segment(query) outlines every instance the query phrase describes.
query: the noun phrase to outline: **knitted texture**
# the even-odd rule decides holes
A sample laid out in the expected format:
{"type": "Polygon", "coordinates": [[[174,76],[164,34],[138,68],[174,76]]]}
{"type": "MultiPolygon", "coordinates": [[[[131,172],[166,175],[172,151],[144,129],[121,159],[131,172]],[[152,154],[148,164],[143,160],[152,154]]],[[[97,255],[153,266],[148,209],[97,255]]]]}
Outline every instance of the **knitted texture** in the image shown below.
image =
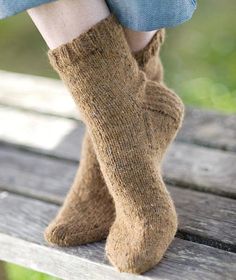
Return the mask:
{"type": "Polygon", "coordinates": [[[163,81],[163,69],[159,54],[162,43],[163,44],[165,37],[165,31],[166,30],[162,29],[157,31],[148,45],[143,49],[138,52],[135,53],[134,56],[139,66],[140,70],[144,71],[146,74],[147,78],[154,81],[159,81],[157,82],[163,81]]]}
{"type": "Polygon", "coordinates": [[[176,95],[161,84],[147,80],[145,73],[140,71],[125,39],[122,28],[117,22],[113,15],[99,23],[87,32],[83,34],[73,41],[54,50],[49,53],[50,61],[70,90],[87,126],[100,167],[107,186],[115,204],[116,217],[108,236],[106,247],[106,252],[110,261],[121,271],[141,273],[147,270],[159,262],[174,236],[177,228],[177,218],[173,203],[161,177],[159,163],[162,156],[162,151],[174,137],[182,121],[183,109],[182,103],[176,95]]]}
{"type": "MultiPolygon", "coordinates": [[[[91,140],[86,130],[83,142],[80,163],[74,182],[57,216],[54,220],[48,227],[45,232],[45,238],[51,243],[63,246],[79,245],[85,243],[99,241],[106,238],[115,216],[115,211],[114,204],[104,181],[93,147],[91,140]]],[[[135,58],[139,65],[139,68],[145,72],[148,78],[161,83],[163,76],[163,71],[161,62],[159,56],[159,51],[164,39],[164,30],[159,30],[153,37],[149,44],[145,48],[134,55],[135,58]]],[[[160,152],[164,153],[164,149],[160,152]]]]}
{"type": "Polygon", "coordinates": [[[114,219],[115,212],[114,205],[103,178],[93,147],[91,140],[87,132],[86,133],[83,141],[80,165],[71,188],[67,195],[62,207],[54,220],[50,224],[45,231],[45,237],[48,242],[52,244],[56,244],[62,246],[67,246],[78,245],[102,240],[107,236],[110,227],[114,219]]]}

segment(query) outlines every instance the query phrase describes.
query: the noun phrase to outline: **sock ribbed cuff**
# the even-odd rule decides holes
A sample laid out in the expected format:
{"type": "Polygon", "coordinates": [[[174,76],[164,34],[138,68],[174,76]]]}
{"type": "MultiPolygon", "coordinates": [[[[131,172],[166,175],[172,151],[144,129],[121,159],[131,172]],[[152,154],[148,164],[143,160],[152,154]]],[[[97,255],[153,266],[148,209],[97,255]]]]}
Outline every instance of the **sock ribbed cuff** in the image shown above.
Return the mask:
{"type": "Polygon", "coordinates": [[[150,59],[151,58],[157,54],[159,53],[161,45],[163,44],[165,37],[165,29],[161,29],[157,31],[151,40],[145,48],[133,54],[140,67],[144,67],[145,63],[146,65],[150,59]]]}
{"type": "Polygon", "coordinates": [[[121,26],[116,19],[115,16],[112,15],[99,22],[91,28],[86,32],[81,34],[80,36],[65,44],[60,46],[57,48],[48,52],[50,62],[55,69],[60,72],[69,67],[77,61],[83,60],[95,55],[101,57],[101,60],[107,58],[113,58],[118,57],[127,53],[126,48],[129,48],[128,44],[124,44],[125,40],[123,40],[124,35],[123,30],[121,26]],[[118,42],[120,37],[123,43],[118,42]]]}

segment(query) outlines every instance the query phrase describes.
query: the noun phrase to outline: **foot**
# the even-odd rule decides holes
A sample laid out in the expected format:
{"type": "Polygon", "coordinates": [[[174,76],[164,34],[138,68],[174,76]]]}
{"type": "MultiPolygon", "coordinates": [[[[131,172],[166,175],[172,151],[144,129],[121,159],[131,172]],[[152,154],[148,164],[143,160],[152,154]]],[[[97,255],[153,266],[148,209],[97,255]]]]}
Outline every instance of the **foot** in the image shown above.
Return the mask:
{"type": "MultiPolygon", "coordinates": [[[[50,223],[45,232],[45,238],[49,243],[61,246],[71,246],[98,241],[106,238],[115,217],[115,207],[104,180],[95,153],[90,137],[87,131],[83,140],[82,155],[79,168],[70,192],[68,194],[62,208],[55,219],[50,223]]],[[[146,73],[147,77],[154,81],[159,82],[163,81],[163,70],[159,55],[160,48],[164,38],[164,30],[159,30],[154,36],[150,43],[142,50],[138,52],[134,55],[140,69],[146,73]]],[[[160,156],[162,157],[165,151],[164,146],[160,156]]],[[[152,102],[151,98],[147,96],[150,104],[152,102]]],[[[154,115],[153,122],[157,121],[154,115]]]]}
{"type": "Polygon", "coordinates": [[[79,245],[105,239],[114,220],[115,209],[114,208],[114,204],[105,184],[96,156],[94,152],[92,143],[87,131],[84,138],[80,167],[76,175],[74,183],[64,202],[63,206],[60,210],[54,221],[52,221],[45,231],[45,239],[51,244],[55,244],[61,246],[72,246],[79,245]]]}
{"type": "Polygon", "coordinates": [[[139,273],[143,272],[159,262],[175,234],[177,226],[177,219],[172,201],[161,178],[160,166],[156,161],[160,158],[161,150],[175,135],[182,121],[183,105],[176,95],[158,84],[147,80],[144,72],[138,70],[138,66],[130,52],[121,27],[113,17],[109,17],[72,42],[62,46],[50,53],[51,62],[70,89],[73,97],[87,125],[102,173],[110,193],[115,203],[116,218],[108,237],[106,248],[107,256],[113,264],[123,271],[139,273]],[[154,125],[152,119],[154,115],[158,116],[154,125]],[[160,141],[156,144],[156,131],[160,141]],[[148,96],[152,101],[149,105],[148,96]]]}
{"type": "MultiPolygon", "coordinates": [[[[115,200],[122,201],[122,207],[116,207],[116,218],[111,228],[106,244],[106,253],[108,258],[113,265],[117,267],[119,271],[139,274],[145,272],[159,262],[173,239],[177,230],[177,217],[174,205],[162,179],[160,169],[160,163],[167,148],[175,136],[181,123],[183,106],[181,102],[176,95],[162,85],[149,81],[146,86],[146,92],[139,100],[142,105],[143,115],[148,125],[146,129],[149,139],[150,148],[148,157],[152,158],[147,160],[147,154],[143,154],[137,167],[142,175],[137,182],[133,177],[131,185],[137,186],[128,197],[123,197],[119,194],[114,194],[115,200]],[[145,161],[145,156],[149,166],[142,165],[140,161],[145,161]],[[164,105],[163,109],[159,105],[164,105]]],[[[138,152],[141,154],[141,148],[138,152]]]]}
{"type": "Polygon", "coordinates": [[[110,201],[106,202],[103,197],[104,204],[97,199],[81,202],[80,200],[78,204],[73,205],[73,203],[70,204],[71,208],[68,207],[68,205],[61,211],[56,219],[49,225],[45,231],[45,239],[51,244],[56,244],[63,247],[66,246],[75,246],[89,243],[94,242],[98,240],[102,240],[106,238],[109,231],[111,225],[114,220],[114,214],[113,203],[110,201]]]}

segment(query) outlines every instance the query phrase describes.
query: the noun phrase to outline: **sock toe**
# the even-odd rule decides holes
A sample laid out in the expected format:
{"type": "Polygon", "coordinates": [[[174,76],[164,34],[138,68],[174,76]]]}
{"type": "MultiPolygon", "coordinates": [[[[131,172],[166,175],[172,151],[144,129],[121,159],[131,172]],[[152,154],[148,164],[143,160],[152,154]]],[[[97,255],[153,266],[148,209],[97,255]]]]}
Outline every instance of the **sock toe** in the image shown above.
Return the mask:
{"type": "Polygon", "coordinates": [[[44,233],[45,240],[50,244],[62,246],[66,246],[65,241],[66,236],[67,232],[67,228],[63,224],[59,224],[51,223],[46,229],[44,233]]]}

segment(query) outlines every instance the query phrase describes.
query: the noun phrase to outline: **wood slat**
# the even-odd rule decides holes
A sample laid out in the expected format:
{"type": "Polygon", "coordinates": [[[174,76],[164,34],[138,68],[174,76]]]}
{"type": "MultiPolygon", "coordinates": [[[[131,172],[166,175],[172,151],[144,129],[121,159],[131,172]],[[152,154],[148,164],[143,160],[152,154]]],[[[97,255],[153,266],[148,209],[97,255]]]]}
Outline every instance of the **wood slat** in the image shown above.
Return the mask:
{"type": "Polygon", "coordinates": [[[15,106],[44,113],[60,115],[64,117],[75,118],[79,119],[79,115],[77,111],[73,101],[70,97],[70,95],[65,87],[61,81],[54,79],[47,78],[23,74],[13,73],[0,70],[0,103],[10,106],[15,106]]]}
{"type": "Polygon", "coordinates": [[[6,107],[0,106],[0,141],[2,140],[6,142],[26,147],[31,150],[36,150],[42,153],[73,160],[78,160],[84,131],[84,127],[81,122],[62,118],[45,116],[33,113],[28,113],[19,111],[6,107]],[[70,150],[73,146],[74,151],[70,150]]]}
{"type": "MultiPolygon", "coordinates": [[[[74,161],[78,161],[80,157],[80,151],[84,131],[84,127],[80,121],[60,118],[53,116],[48,116],[35,113],[18,111],[11,108],[0,106],[0,141],[24,147],[29,150],[33,150],[38,152],[44,154],[74,161]]],[[[170,149],[164,162],[163,170],[167,181],[176,183],[184,187],[201,190],[234,198],[236,197],[236,174],[235,170],[236,162],[236,154],[231,152],[227,152],[211,149],[190,144],[175,142],[170,149]]]]}
{"type": "Polygon", "coordinates": [[[233,280],[236,272],[235,264],[236,260],[236,255],[231,253],[176,238],[167,252],[161,263],[156,267],[142,276],[130,275],[116,272],[114,268],[110,266],[105,258],[104,251],[104,243],[95,243],[88,245],[64,249],[56,247],[50,247],[46,245],[43,239],[43,231],[45,227],[58,210],[57,206],[47,203],[3,192],[0,195],[0,241],[1,245],[0,250],[0,256],[4,261],[9,261],[60,277],[60,278],[73,280],[78,279],[105,279],[109,280],[118,279],[160,279],[171,280],[194,279],[222,280],[224,279],[233,280]]]}
{"type": "MultiPolygon", "coordinates": [[[[0,187],[1,189],[59,204],[63,202],[65,196],[72,182],[77,168],[77,164],[72,162],[66,162],[56,159],[48,158],[15,150],[0,149],[0,187]]],[[[189,190],[180,189],[169,185],[169,189],[173,197],[179,215],[180,223],[179,231],[183,232],[185,238],[209,244],[209,245],[231,251],[236,251],[236,238],[235,234],[236,228],[236,206],[235,201],[231,199],[189,190]]]]}
{"type": "Polygon", "coordinates": [[[177,138],[178,140],[205,146],[229,151],[236,152],[236,115],[227,115],[218,113],[214,111],[207,111],[199,109],[189,108],[186,112],[186,116],[183,127],[177,138]]]}
{"type": "MultiPolygon", "coordinates": [[[[79,119],[79,115],[71,98],[70,95],[60,81],[46,78],[0,71],[0,103],[10,106],[14,106],[49,114],[54,114],[66,117],[79,119]]],[[[183,141],[192,142],[201,145],[236,152],[236,115],[224,115],[216,112],[190,108],[186,112],[185,122],[184,123],[183,128],[179,134],[177,139],[183,141]]]]}
{"type": "Polygon", "coordinates": [[[173,182],[184,187],[213,193],[233,198],[236,198],[236,154],[229,152],[224,152],[219,150],[215,150],[197,146],[190,144],[186,144],[175,142],[168,153],[163,166],[164,176],[168,182],[173,182]]]}

